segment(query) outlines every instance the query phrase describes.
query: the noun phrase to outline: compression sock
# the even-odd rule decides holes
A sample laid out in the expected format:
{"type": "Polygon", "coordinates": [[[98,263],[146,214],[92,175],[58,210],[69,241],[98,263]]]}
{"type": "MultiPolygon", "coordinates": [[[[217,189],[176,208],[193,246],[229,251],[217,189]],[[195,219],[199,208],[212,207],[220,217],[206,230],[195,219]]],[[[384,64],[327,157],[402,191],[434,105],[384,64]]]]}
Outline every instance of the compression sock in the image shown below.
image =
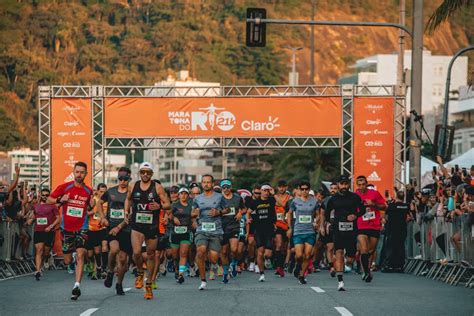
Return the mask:
{"type": "Polygon", "coordinates": [[[229,265],[227,264],[225,265],[223,265],[223,271],[224,275],[228,275],[229,273],[229,265]]]}
{"type": "Polygon", "coordinates": [[[363,268],[363,272],[368,274],[370,272],[369,269],[369,254],[361,254],[361,263],[363,268]]]}
{"type": "Polygon", "coordinates": [[[103,266],[105,270],[108,265],[108,252],[102,252],[102,268],[103,266]]]}
{"type": "Polygon", "coordinates": [[[342,282],[343,280],[343,272],[337,272],[337,278],[339,282],[342,282]]]}

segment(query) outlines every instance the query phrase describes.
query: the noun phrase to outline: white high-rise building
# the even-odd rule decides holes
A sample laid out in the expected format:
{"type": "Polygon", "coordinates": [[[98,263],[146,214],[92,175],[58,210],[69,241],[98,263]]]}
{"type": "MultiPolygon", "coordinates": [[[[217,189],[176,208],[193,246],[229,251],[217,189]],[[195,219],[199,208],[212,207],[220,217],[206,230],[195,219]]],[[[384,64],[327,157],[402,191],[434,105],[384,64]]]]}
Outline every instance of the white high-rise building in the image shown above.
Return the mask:
{"type": "MultiPolygon", "coordinates": [[[[429,135],[433,139],[436,124],[441,124],[442,113],[440,114],[438,109],[440,104],[444,103],[445,86],[448,66],[453,56],[439,55],[434,55],[428,50],[424,50],[423,54],[422,85],[422,109],[425,127],[429,135]]],[[[397,54],[379,54],[358,60],[350,67],[354,70],[353,74],[343,77],[338,81],[342,84],[373,85],[395,85],[397,81],[397,64],[398,58],[397,54]]],[[[468,57],[462,56],[456,59],[452,69],[450,91],[458,90],[460,86],[467,86],[468,61],[468,57]]],[[[411,50],[406,50],[404,57],[404,69],[411,70],[411,50]]],[[[407,90],[407,104],[410,104],[410,87],[407,90]]],[[[409,77],[410,71],[405,73],[409,77]]]]}
{"type": "MultiPolygon", "coordinates": [[[[10,151],[7,152],[8,157],[10,174],[10,180],[14,180],[15,166],[17,164],[20,168],[20,181],[27,181],[29,185],[34,185],[39,186],[39,150],[32,150],[29,148],[21,148],[10,151]]],[[[45,155],[42,159],[46,159],[45,155]]]]}
{"type": "MultiPolygon", "coordinates": [[[[452,158],[455,158],[470,150],[472,148],[474,148],[474,91],[473,87],[466,87],[468,86],[459,88],[459,99],[455,102],[450,101],[450,124],[454,126],[455,130],[453,144],[452,158]]],[[[474,161],[472,163],[474,166],[474,161]]]]}

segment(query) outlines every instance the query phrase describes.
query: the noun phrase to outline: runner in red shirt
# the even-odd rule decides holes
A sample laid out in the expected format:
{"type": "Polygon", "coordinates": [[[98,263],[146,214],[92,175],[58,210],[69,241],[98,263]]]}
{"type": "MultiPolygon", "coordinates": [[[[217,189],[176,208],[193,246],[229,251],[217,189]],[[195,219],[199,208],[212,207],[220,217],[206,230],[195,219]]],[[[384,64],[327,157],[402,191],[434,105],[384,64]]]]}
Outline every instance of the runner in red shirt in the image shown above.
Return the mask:
{"type": "Polygon", "coordinates": [[[44,187],[41,191],[40,202],[33,206],[33,212],[31,217],[28,221],[28,226],[35,222],[34,229],[35,261],[36,270],[35,277],[38,282],[42,276],[41,271],[43,260],[48,257],[54,242],[55,228],[60,221],[59,212],[56,206],[57,205],[45,204],[50,194],[49,190],[44,187]]]}
{"type": "Polygon", "coordinates": [[[76,301],[81,294],[80,283],[83,275],[84,261],[86,254],[85,244],[87,240],[88,226],[88,220],[87,211],[91,208],[90,201],[93,193],[92,189],[83,183],[87,175],[87,165],[83,162],[77,162],[73,168],[74,181],[65,183],[57,187],[51,194],[47,201],[48,204],[54,204],[58,203],[62,205],[61,222],[62,248],[64,255],[64,261],[66,265],[70,264],[72,260],[72,254],[75,250],[77,253],[76,261],[77,261],[76,271],[76,281],[72,293],[71,299],[76,301]]]}
{"type": "Polygon", "coordinates": [[[385,210],[387,206],[385,200],[378,191],[366,188],[368,183],[365,176],[359,176],[356,180],[358,189],[357,189],[356,193],[362,200],[366,208],[366,213],[357,219],[358,241],[363,272],[362,279],[367,282],[371,282],[372,278],[370,271],[370,256],[374,253],[380,236],[381,224],[381,216],[380,211],[385,210]]]}

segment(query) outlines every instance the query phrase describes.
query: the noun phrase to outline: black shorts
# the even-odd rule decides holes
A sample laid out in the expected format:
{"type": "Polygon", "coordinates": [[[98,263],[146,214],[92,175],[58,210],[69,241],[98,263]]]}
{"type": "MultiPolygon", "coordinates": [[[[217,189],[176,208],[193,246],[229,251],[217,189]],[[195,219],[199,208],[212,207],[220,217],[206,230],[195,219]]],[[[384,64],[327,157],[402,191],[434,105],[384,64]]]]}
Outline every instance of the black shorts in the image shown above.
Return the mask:
{"type": "Polygon", "coordinates": [[[266,248],[264,249],[273,249],[273,244],[274,232],[271,228],[266,230],[258,230],[255,232],[255,236],[256,244],[257,248],[264,247],[266,248]]]}
{"type": "Polygon", "coordinates": [[[106,228],[98,231],[88,231],[88,239],[86,243],[86,248],[87,250],[91,250],[95,247],[97,247],[101,246],[102,242],[102,241],[107,240],[107,232],[106,228]]]}
{"type": "Polygon", "coordinates": [[[130,231],[126,231],[120,230],[118,234],[115,236],[108,234],[107,239],[109,244],[113,241],[118,241],[120,250],[126,252],[129,256],[133,253],[131,241],[131,233],[130,231]]]}
{"type": "Polygon", "coordinates": [[[249,234],[250,234],[254,235],[255,233],[255,229],[256,231],[255,226],[255,224],[251,223],[249,225],[249,234]]]}
{"type": "Polygon", "coordinates": [[[378,230],[362,229],[364,230],[358,230],[357,234],[360,235],[365,235],[369,237],[370,238],[375,238],[379,239],[380,237],[380,231],[378,230]]]}
{"type": "Polygon", "coordinates": [[[44,245],[51,248],[53,246],[55,237],[55,233],[54,231],[46,232],[39,232],[35,231],[34,234],[34,244],[42,243],[46,244],[44,245]]]}
{"type": "Polygon", "coordinates": [[[221,245],[226,245],[229,243],[230,239],[237,239],[239,238],[240,230],[239,228],[236,229],[229,232],[225,232],[223,236],[223,238],[221,242],[221,245]]]}
{"type": "Polygon", "coordinates": [[[239,242],[246,243],[247,243],[246,236],[244,235],[239,235],[239,239],[238,237],[239,242]]]}
{"type": "Polygon", "coordinates": [[[345,250],[348,257],[354,257],[356,252],[357,235],[357,231],[344,231],[342,232],[338,230],[333,231],[334,243],[334,247],[335,251],[338,250],[345,250]]]}
{"type": "Polygon", "coordinates": [[[62,244],[62,250],[64,254],[67,254],[72,253],[77,249],[81,248],[85,248],[86,243],[88,238],[88,230],[80,230],[76,232],[68,232],[70,231],[61,230],[62,244]]]}
{"type": "Polygon", "coordinates": [[[169,248],[170,248],[170,241],[169,243],[170,236],[168,235],[163,235],[158,238],[157,249],[155,250],[162,251],[163,251],[169,248]]]}
{"type": "Polygon", "coordinates": [[[189,244],[189,245],[193,243],[193,236],[192,232],[188,232],[180,234],[172,233],[170,235],[169,239],[169,243],[171,248],[178,249],[181,244],[189,244]]]}
{"type": "Polygon", "coordinates": [[[331,230],[330,229],[329,234],[325,234],[324,236],[321,234],[319,234],[318,240],[326,245],[326,244],[331,243],[335,242],[334,241],[333,231],[331,230]]]}
{"type": "Polygon", "coordinates": [[[132,224],[131,227],[131,229],[140,233],[144,235],[145,239],[146,240],[153,239],[157,239],[159,234],[158,229],[156,226],[152,225],[136,224],[132,224]]]}
{"type": "Polygon", "coordinates": [[[275,235],[279,235],[278,234],[282,235],[283,241],[288,241],[287,232],[287,230],[285,230],[279,227],[277,227],[275,233],[275,235]]]}

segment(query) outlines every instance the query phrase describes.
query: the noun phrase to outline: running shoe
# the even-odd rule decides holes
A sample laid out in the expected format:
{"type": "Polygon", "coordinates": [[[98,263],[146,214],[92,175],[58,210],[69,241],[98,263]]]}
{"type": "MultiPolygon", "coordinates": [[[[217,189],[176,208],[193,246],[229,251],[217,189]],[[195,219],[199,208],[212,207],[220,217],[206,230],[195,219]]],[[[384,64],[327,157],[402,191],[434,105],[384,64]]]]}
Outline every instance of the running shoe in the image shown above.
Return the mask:
{"type": "Polygon", "coordinates": [[[299,283],[303,285],[306,284],[307,284],[307,280],[302,276],[300,276],[299,279],[299,283]]]}
{"type": "Polygon", "coordinates": [[[344,283],[345,282],[341,281],[339,282],[338,283],[338,291],[345,291],[344,287],[344,283]]]}
{"type": "Polygon", "coordinates": [[[153,290],[159,289],[158,288],[158,287],[155,280],[153,281],[152,281],[151,285],[153,290]]]}
{"type": "Polygon", "coordinates": [[[68,274],[74,274],[75,272],[75,268],[73,263],[72,263],[67,266],[67,270],[68,274]]]}
{"type": "Polygon", "coordinates": [[[259,280],[259,282],[264,282],[265,280],[265,275],[263,274],[261,274],[259,280]]]}
{"type": "Polygon", "coordinates": [[[180,274],[178,278],[178,282],[179,284],[183,284],[185,280],[184,276],[181,274],[180,274]]]}
{"type": "Polygon", "coordinates": [[[248,271],[253,272],[255,271],[255,268],[256,266],[254,262],[251,262],[248,268],[248,271]]]}
{"type": "Polygon", "coordinates": [[[224,274],[223,277],[222,281],[225,285],[226,284],[229,282],[228,275],[229,274],[224,274]]]}
{"type": "Polygon", "coordinates": [[[289,266],[288,263],[285,263],[284,266],[284,268],[283,268],[285,272],[289,272],[288,271],[289,266]]]}
{"type": "Polygon", "coordinates": [[[336,270],[335,272],[334,268],[331,268],[330,273],[330,275],[332,278],[336,277],[336,270]]]}
{"type": "Polygon", "coordinates": [[[78,287],[74,287],[72,291],[71,300],[75,300],[74,301],[78,299],[81,294],[80,288],[78,287]]]}
{"type": "Polygon", "coordinates": [[[365,281],[367,279],[368,275],[367,273],[363,272],[362,275],[362,280],[365,281]]]}
{"type": "Polygon", "coordinates": [[[352,268],[346,265],[344,267],[344,271],[345,273],[349,273],[352,272],[352,268]]]}
{"type": "Polygon", "coordinates": [[[121,295],[121,296],[125,295],[125,292],[124,292],[122,284],[117,283],[116,286],[116,293],[117,295],[121,295]]]}
{"type": "Polygon", "coordinates": [[[148,300],[153,299],[153,294],[152,287],[150,283],[147,283],[145,287],[145,289],[144,298],[148,300]]]}
{"type": "Polygon", "coordinates": [[[270,259],[269,258],[265,258],[265,262],[264,264],[266,269],[270,269],[272,268],[272,264],[270,259]]]}
{"type": "Polygon", "coordinates": [[[97,273],[95,272],[93,272],[91,276],[91,280],[98,280],[97,273]]]}
{"type": "Polygon", "coordinates": [[[106,275],[104,282],[104,286],[108,288],[111,288],[113,281],[114,273],[112,272],[108,272],[106,275]]]}
{"type": "Polygon", "coordinates": [[[255,265],[255,273],[258,274],[260,273],[260,269],[258,265],[255,265]]]}
{"type": "Polygon", "coordinates": [[[36,272],[35,275],[36,281],[40,281],[41,273],[42,272],[36,272]]]}
{"type": "Polygon", "coordinates": [[[284,277],[285,275],[285,273],[283,269],[284,268],[278,267],[275,274],[279,276],[280,277],[284,277]]]}
{"type": "Polygon", "coordinates": [[[195,277],[196,275],[196,266],[190,266],[189,271],[189,276],[191,277],[195,277]]]}
{"type": "Polygon", "coordinates": [[[135,284],[135,288],[138,289],[144,288],[143,287],[143,280],[144,276],[143,272],[138,272],[137,279],[136,277],[135,284]]]}
{"type": "Polygon", "coordinates": [[[371,282],[373,278],[371,273],[369,273],[366,278],[365,281],[366,283],[370,283],[371,282]]]}
{"type": "Polygon", "coordinates": [[[171,273],[172,272],[176,269],[174,269],[174,264],[173,260],[168,260],[167,265],[167,271],[171,273]]]}
{"type": "Polygon", "coordinates": [[[205,290],[207,285],[208,284],[204,281],[201,281],[201,283],[199,287],[199,290],[205,290]]]}
{"type": "Polygon", "coordinates": [[[209,272],[209,280],[215,280],[215,274],[216,274],[212,268],[209,272]]]}
{"type": "Polygon", "coordinates": [[[222,277],[224,273],[223,268],[223,267],[219,265],[217,269],[217,275],[220,277],[222,277]]]}
{"type": "Polygon", "coordinates": [[[233,278],[237,277],[238,272],[237,269],[237,265],[235,263],[231,263],[230,268],[231,266],[231,274],[233,278]]]}

